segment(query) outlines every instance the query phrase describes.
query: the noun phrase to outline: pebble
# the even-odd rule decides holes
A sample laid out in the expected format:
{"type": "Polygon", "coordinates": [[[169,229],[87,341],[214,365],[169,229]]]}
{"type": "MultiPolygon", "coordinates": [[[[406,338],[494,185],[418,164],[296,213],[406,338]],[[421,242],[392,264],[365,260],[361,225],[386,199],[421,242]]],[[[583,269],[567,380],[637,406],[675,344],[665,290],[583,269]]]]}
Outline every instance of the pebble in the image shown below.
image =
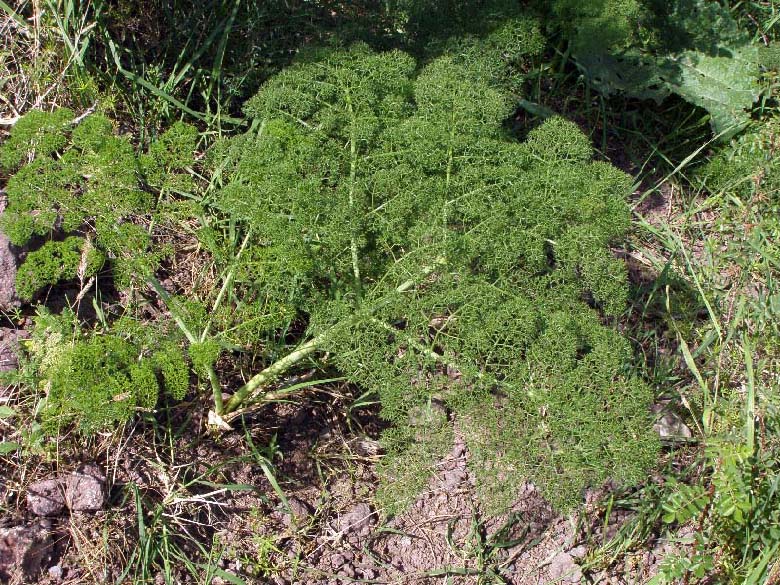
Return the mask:
{"type": "Polygon", "coordinates": [[[55,479],[46,479],[30,485],[27,490],[27,504],[30,512],[38,516],[55,516],[61,513],[65,508],[65,500],[62,487],[59,481],[55,479]]]}

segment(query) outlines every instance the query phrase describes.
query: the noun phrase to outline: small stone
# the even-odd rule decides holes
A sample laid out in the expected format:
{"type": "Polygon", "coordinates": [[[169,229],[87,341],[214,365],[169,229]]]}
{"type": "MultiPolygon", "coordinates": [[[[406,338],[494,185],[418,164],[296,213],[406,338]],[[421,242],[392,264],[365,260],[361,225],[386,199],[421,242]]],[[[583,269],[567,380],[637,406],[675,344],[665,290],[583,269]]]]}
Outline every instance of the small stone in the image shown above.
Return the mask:
{"type": "Polygon", "coordinates": [[[343,556],[346,561],[350,562],[354,560],[354,553],[350,551],[346,551],[342,553],[343,556]]]}
{"type": "Polygon", "coordinates": [[[548,570],[549,576],[554,582],[563,583],[568,583],[577,584],[582,582],[583,575],[580,567],[574,561],[573,557],[569,553],[561,552],[552,559],[548,570]]]}
{"type": "Polygon", "coordinates": [[[291,512],[283,514],[282,521],[287,527],[294,523],[297,527],[305,524],[311,515],[311,507],[304,501],[294,496],[287,499],[291,512]]]}
{"type": "Polygon", "coordinates": [[[62,567],[58,563],[49,568],[48,571],[49,577],[55,580],[61,580],[63,575],[62,567]]]}
{"type": "Polygon", "coordinates": [[[680,416],[673,412],[666,412],[654,425],[654,429],[658,434],[662,438],[676,437],[681,438],[691,438],[692,434],[691,430],[682,420],[680,416]]]}
{"type": "MultiPolygon", "coordinates": [[[[17,254],[6,235],[0,232],[0,311],[7,311],[13,307],[19,306],[19,301],[16,295],[15,286],[15,281],[17,269],[17,254]]],[[[7,206],[7,197],[4,191],[0,190],[0,217],[7,206]]]]}
{"type": "Polygon", "coordinates": [[[55,479],[47,479],[35,483],[29,486],[27,490],[27,502],[30,512],[38,516],[55,516],[60,514],[65,508],[65,500],[62,487],[59,481],[55,479]]]}
{"type": "Polygon", "coordinates": [[[369,505],[365,503],[359,503],[352,507],[338,519],[337,526],[338,531],[344,534],[351,532],[356,532],[360,534],[367,534],[370,530],[370,526],[372,521],[373,513],[369,505]]]}
{"type": "Polygon", "coordinates": [[[376,578],[378,574],[375,570],[368,568],[366,568],[362,570],[362,574],[364,579],[371,580],[376,578]]]}
{"type": "Polygon", "coordinates": [[[97,511],[103,508],[105,501],[105,477],[97,466],[92,464],[87,464],[65,478],[66,487],[65,492],[65,500],[69,508],[74,511],[97,511]]]}
{"type": "Polygon", "coordinates": [[[0,582],[9,582],[32,583],[37,581],[41,572],[50,558],[53,550],[53,539],[49,529],[39,522],[31,525],[22,525],[9,528],[0,528],[0,582]]]}
{"type": "Polygon", "coordinates": [[[577,560],[581,559],[585,557],[587,553],[587,547],[582,545],[575,547],[568,551],[568,553],[572,558],[577,560]]]}
{"type": "Polygon", "coordinates": [[[341,576],[346,577],[350,579],[354,579],[355,577],[355,572],[354,568],[350,565],[347,564],[342,567],[338,574],[341,576]]]}
{"type": "Polygon", "coordinates": [[[18,365],[18,340],[20,336],[18,331],[8,328],[0,328],[0,372],[3,372],[16,369],[18,365]]]}
{"type": "Polygon", "coordinates": [[[444,479],[441,486],[446,490],[449,491],[456,489],[467,476],[467,474],[465,470],[461,468],[456,468],[452,470],[444,473],[444,479]]]}
{"type": "Polygon", "coordinates": [[[330,560],[331,562],[331,566],[335,569],[342,567],[345,563],[344,555],[337,553],[332,556],[330,560]]]}

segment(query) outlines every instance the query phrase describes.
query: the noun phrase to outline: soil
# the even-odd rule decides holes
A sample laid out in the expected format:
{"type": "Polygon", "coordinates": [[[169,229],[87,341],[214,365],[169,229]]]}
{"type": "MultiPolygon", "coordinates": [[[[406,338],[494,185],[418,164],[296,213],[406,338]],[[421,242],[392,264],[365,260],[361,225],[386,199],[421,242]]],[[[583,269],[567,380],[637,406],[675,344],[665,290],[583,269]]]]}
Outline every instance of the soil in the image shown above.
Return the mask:
{"type": "MultiPolygon", "coordinates": [[[[175,548],[190,558],[203,558],[197,546],[211,543],[212,560],[220,568],[210,581],[213,585],[227,585],[233,575],[248,583],[337,585],[356,582],[403,585],[502,583],[513,585],[584,583],[634,584],[644,582],[657,568],[650,547],[615,566],[588,571],[580,565],[600,542],[591,536],[591,526],[604,526],[602,498],[611,487],[589,493],[582,515],[562,516],[555,514],[532,484],[517,485],[515,505],[497,518],[482,510],[475,496],[475,481],[468,468],[469,452],[457,434],[451,452],[442,459],[426,490],[405,513],[388,520],[375,505],[377,441],[382,425],[374,410],[361,410],[351,418],[345,415],[350,398],[345,388],[343,394],[319,392],[308,396],[298,404],[277,404],[247,421],[245,429],[219,436],[206,435],[197,422],[184,418],[194,405],[158,414],[179,438],[167,445],[163,434],[147,421],[127,430],[121,442],[84,444],[80,456],[95,455],[94,464],[62,460],[58,467],[40,462],[33,472],[45,482],[13,485],[5,524],[34,525],[37,510],[30,498],[37,490],[56,495],[56,510],[46,510],[47,533],[57,550],[47,551],[37,582],[45,584],[114,582],[129,565],[129,575],[141,576],[131,557],[139,543],[138,504],[148,533],[158,539],[166,529],[175,548]],[[108,500],[77,510],[67,492],[74,479],[95,483],[95,500],[107,494],[108,500]],[[287,502],[282,501],[263,468],[269,462],[287,502]]],[[[170,569],[174,584],[204,582],[188,573],[182,562],[173,562],[170,569]]],[[[614,509],[608,523],[612,532],[631,515],[627,511],[614,509]]],[[[150,582],[162,582],[163,569],[149,576],[150,582]]]]}
{"type": "MultiPolygon", "coordinates": [[[[4,234],[0,231],[0,311],[7,311],[19,305],[15,290],[15,284],[17,261],[17,252],[4,234]]],[[[0,190],[0,216],[8,203],[4,191],[0,190]]]]}

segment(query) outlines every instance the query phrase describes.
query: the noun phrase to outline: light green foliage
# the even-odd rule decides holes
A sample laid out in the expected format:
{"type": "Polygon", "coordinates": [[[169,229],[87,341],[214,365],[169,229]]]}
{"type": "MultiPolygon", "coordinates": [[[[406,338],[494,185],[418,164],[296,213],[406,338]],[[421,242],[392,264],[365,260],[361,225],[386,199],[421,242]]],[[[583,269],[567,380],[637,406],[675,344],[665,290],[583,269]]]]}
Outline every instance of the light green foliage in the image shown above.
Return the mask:
{"type": "Polygon", "coordinates": [[[412,52],[430,60],[431,56],[448,55],[458,64],[468,68],[472,77],[501,88],[515,96],[522,94],[525,77],[533,60],[541,55],[545,47],[546,40],[542,33],[539,20],[531,11],[510,0],[490,0],[483,2],[460,2],[448,0],[398,0],[389,3],[390,14],[395,18],[397,28],[402,31],[412,52]]]}
{"type": "Polygon", "coordinates": [[[672,93],[710,112],[712,131],[733,136],[750,121],[749,111],[761,93],[759,82],[761,60],[758,47],[740,30],[727,8],[718,3],[705,0],[676,0],[672,2],[649,0],[600,0],[593,2],[579,2],[572,0],[558,0],[551,5],[554,18],[571,40],[572,55],[587,75],[592,84],[605,94],[622,93],[635,98],[661,100],[672,93]]]}
{"type": "MultiPolygon", "coordinates": [[[[776,445],[772,444],[777,431],[776,411],[770,407],[768,420],[771,426],[765,430],[769,445],[754,452],[737,437],[711,440],[706,455],[713,472],[709,475],[711,486],[675,484],[663,506],[665,522],[683,524],[692,520],[706,528],[697,533],[693,554],[672,555],[664,561],[659,582],[674,582],[674,579],[694,577],[701,580],[717,567],[720,573],[731,582],[745,582],[743,572],[756,567],[755,561],[780,542],[780,492],[778,488],[780,481],[776,445]]],[[[757,572],[763,574],[765,567],[757,572]]]]}
{"type": "Polygon", "coordinates": [[[724,273],[732,277],[727,286],[744,287],[749,280],[752,293],[743,296],[742,302],[747,304],[754,334],[766,349],[776,352],[780,335],[780,295],[775,288],[780,272],[780,167],[776,153],[780,143],[780,118],[773,116],[718,151],[709,162],[698,170],[696,177],[710,195],[710,200],[720,206],[712,235],[706,240],[706,249],[717,250],[707,261],[708,276],[717,286],[724,287],[724,273]],[[727,262],[729,270],[723,270],[727,262]],[[774,343],[775,348],[767,347],[774,343]]]}
{"type": "Polygon", "coordinates": [[[208,369],[214,366],[218,359],[221,351],[220,345],[213,339],[209,339],[203,342],[195,343],[188,345],[188,352],[192,365],[194,371],[202,378],[208,377],[208,369]]]}
{"type": "MultiPolygon", "coordinates": [[[[12,173],[6,187],[8,206],[0,220],[0,228],[16,246],[28,245],[34,236],[48,237],[55,233],[91,235],[96,250],[89,249],[88,267],[93,275],[98,251],[111,260],[119,286],[126,286],[132,277],[145,274],[156,267],[165,251],[151,249],[151,238],[147,230],[132,220],[154,212],[153,198],[143,187],[139,173],[139,162],[128,138],[114,135],[113,124],[102,115],[93,114],[74,124],[72,111],[61,109],[51,113],[32,111],[21,118],[13,128],[10,137],[0,148],[0,159],[4,168],[12,173]]],[[[69,239],[64,242],[48,243],[28,256],[29,266],[22,265],[20,272],[21,295],[29,300],[39,287],[75,277],[78,265],[76,240],[69,239]],[[44,269],[53,269],[49,276],[41,276],[44,269]]],[[[176,125],[151,149],[154,162],[144,167],[152,170],[161,187],[169,187],[178,181],[173,178],[183,167],[185,158],[191,160],[194,148],[193,129],[176,125]]]]}
{"type": "Polygon", "coordinates": [[[173,125],[154,142],[150,146],[149,152],[140,156],[138,160],[147,183],[164,193],[171,191],[191,191],[193,184],[191,176],[182,172],[193,164],[193,157],[198,141],[198,133],[196,128],[182,122],[178,122],[173,125]]]}
{"type": "Polygon", "coordinates": [[[27,255],[16,276],[16,290],[20,300],[31,300],[35,292],[46,286],[51,286],[62,280],[71,280],[79,277],[88,278],[94,275],[102,268],[105,259],[102,253],[81,237],[71,236],[62,241],[51,241],[27,255]]]}
{"type": "Polygon", "coordinates": [[[151,409],[156,406],[162,389],[175,400],[182,399],[189,386],[188,369],[180,347],[172,340],[160,342],[165,337],[160,329],[147,325],[143,326],[129,318],[119,319],[111,331],[90,332],[82,330],[73,312],[67,309],[60,315],[54,315],[44,309],[39,309],[23,363],[46,392],[46,399],[40,413],[41,424],[50,432],[57,433],[64,427],[75,423],[82,432],[90,433],[129,419],[140,409],[151,409]]]}
{"type": "Polygon", "coordinates": [[[63,107],[53,112],[33,111],[22,117],[15,125],[12,133],[0,150],[0,168],[7,171],[15,168],[30,156],[44,157],[52,154],[64,147],[67,141],[68,125],[73,118],[73,112],[63,107]]]}
{"type": "MultiPolygon", "coordinates": [[[[333,352],[336,365],[348,378],[380,396],[383,416],[395,425],[383,438],[389,452],[382,465],[385,481],[379,491],[389,511],[397,511],[422,488],[436,461],[451,445],[453,416],[474,454],[485,500],[497,506],[507,503],[515,480],[535,480],[562,510],[578,502],[581,488],[610,478],[638,482],[658,451],[650,417],[651,389],[632,373],[630,344],[604,319],[621,313],[627,299],[626,270],[609,250],[624,237],[631,218],[625,200],[632,184],[626,175],[605,163],[592,162],[589,141],[573,123],[555,117],[533,131],[524,144],[507,135],[502,124],[512,111],[510,99],[495,84],[450,56],[439,58],[416,73],[414,60],[400,52],[378,54],[358,45],[349,51],[322,53],[301,62],[269,81],[245,109],[255,120],[249,133],[218,144],[209,156],[224,184],[214,204],[250,241],[235,271],[247,275],[238,286],[264,307],[288,307],[305,316],[320,348],[333,352]]],[[[214,247],[218,235],[209,231],[207,241],[214,247]]]]}

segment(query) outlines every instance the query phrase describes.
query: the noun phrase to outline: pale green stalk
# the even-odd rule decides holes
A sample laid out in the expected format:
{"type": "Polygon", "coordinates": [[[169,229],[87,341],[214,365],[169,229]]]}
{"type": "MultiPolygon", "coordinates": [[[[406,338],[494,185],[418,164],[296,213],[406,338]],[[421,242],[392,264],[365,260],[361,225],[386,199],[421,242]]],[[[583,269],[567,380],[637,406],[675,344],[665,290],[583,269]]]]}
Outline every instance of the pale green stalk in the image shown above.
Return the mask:
{"type": "MultiPolygon", "coordinates": [[[[244,404],[254,402],[256,392],[264,386],[272,382],[295,365],[315,352],[326,343],[338,328],[347,324],[353,320],[369,314],[384,304],[382,299],[372,307],[354,315],[346,321],[335,325],[304,343],[300,345],[289,354],[269,366],[254,376],[233,394],[224,406],[224,410],[220,414],[228,414],[237,410],[244,404]]],[[[443,259],[438,258],[432,266],[425,268],[417,279],[409,279],[396,288],[395,292],[402,293],[412,288],[420,279],[430,274],[438,267],[444,264],[443,259]]]]}

